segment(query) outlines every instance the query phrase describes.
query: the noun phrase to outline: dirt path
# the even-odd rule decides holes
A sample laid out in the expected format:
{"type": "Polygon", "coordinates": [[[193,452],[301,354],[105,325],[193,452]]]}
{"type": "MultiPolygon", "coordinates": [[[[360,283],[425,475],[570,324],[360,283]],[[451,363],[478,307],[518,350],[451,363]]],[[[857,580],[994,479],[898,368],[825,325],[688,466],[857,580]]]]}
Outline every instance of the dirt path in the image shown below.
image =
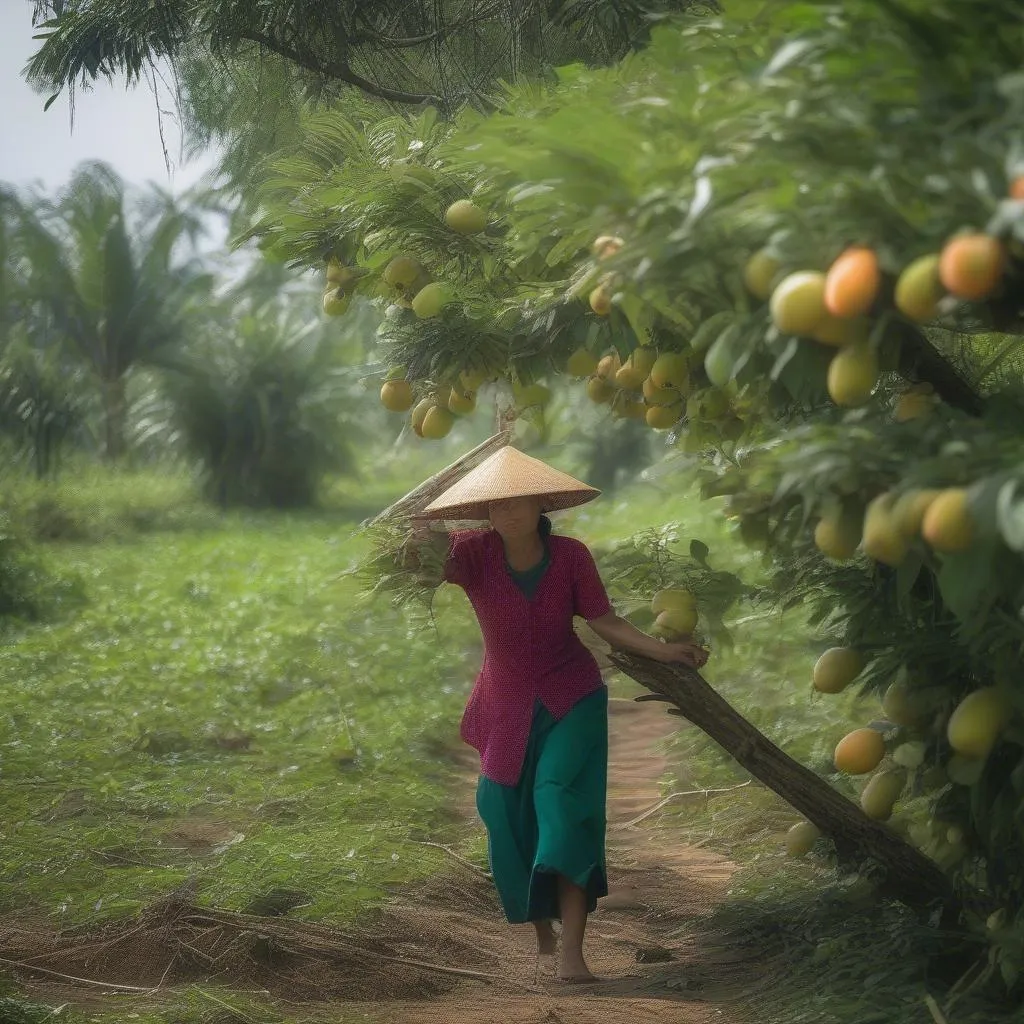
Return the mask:
{"type": "MultiPolygon", "coordinates": [[[[729,949],[695,948],[685,935],[687,925],[704,915],[722,898],[735,865],[707,851],[682,846],[654,814],[634,825],[633,820],[658,803],[667,762],[657,751],[659,741],[684,724],[666,715],[662,704],[611,700],[608,857],[610,892],[591,919],[586,950],[592,970],[612,980],[597,986],[575,986],[537,977],[532,926],[510,927],[504,922],[490,878],[480,869],[435,846],[438,868],[434,876],[367,918],[356,931],[345,931],[285,916],[268,918],[196,906],[184,892],[148,909],[140,918],[81,934],[57,934],[48,922],[0,920],[0,958],[15,969],[27,996],[52,1005],[65,1003],[110,1011],[110,1001],[137,1012],[191,983],[200,991],[249,992],[287,1007],[296,1015],[334,1021],[366,1020],[379,1024],[558,1024],[740,1024],[753,1018],[745,1006],[759,967],[729,949]]],[[[455,755],[463,773],[456,813],[475,822],[476,755],[464,747],[455,755]]]]}
{"type": "MultiPolygon", "coordinates": [[[[667,762],[657,751],[658,742],[681,726],[658,705],[614,698],[610,703],[609,826],[608,844],[609,892],[590,921],[586,950],[593,971],[612,980],[597,986],[569,986],[550,979],[536,984],[533,927],[505,925],[487,882],[474,881],[475,899],[457,899],[446,909],[409,909],[408,926],[424,925],[424,912],[432,919],[422,938],[428,943],[440,933],[450,937],[454,945],[475,944],[474,963],[465,965],[498,976],[482,980],[467,978],[441,996],[428,1001],[377,1002],[364,1008],[372,1019],[404,1024],[492,1024],[496,1022],[588,1024],[657,1024],[662,1021],[677,1024],[734,1024],[751,1018],[737,1000],[751,978],[751,966],[722,950],[695,949],[679,934],[688,922],[709,912],[722,895],[736,866],[718,855],[679,845],[666,830],[658,828],[656,815],[633,827],[627,824],[657,803],[667,762]]],[[[407,951],[410,958],[437,960],[438,951],[410,941],[407,951]]],[[[474,793],[475,765],[466,760],[465,794],[474,793]]],[[[465,815],[476,815],[468,799],[460,808],[465,815]]]]}

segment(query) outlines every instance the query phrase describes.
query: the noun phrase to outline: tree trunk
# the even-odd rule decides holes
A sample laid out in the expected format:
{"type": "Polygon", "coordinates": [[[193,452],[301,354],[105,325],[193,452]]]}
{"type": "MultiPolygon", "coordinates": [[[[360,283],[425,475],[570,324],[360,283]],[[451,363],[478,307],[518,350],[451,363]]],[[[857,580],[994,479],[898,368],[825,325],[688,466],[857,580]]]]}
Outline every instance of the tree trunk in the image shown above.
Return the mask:
{"type": "Polygon", "coordinates": [[[944,922],[951,925],[958,919],[961,907],[944,872],[932,861],[879,822],[869,819],[858,807],[814,773],[781,751],[730,705],[696,671],[680,664],[669,665],[615,650],[608,656],[615,666],[652,692],[637,700],[663,700],[676,706],[668,711],[686,718],[716,741],[750,773],[784,799],[834,841],[840,862],[860,864],[871,859],[886,870],[882,888],[886,894],[918,909],[940,904],[944,922]]]}
{"type": "Polygon", "coordinates": [[[104,428],[103,456],[106,462],[115,462],[121,459],[125,451],[125,432],[127,416],[127,403],[125,381],[124,376],[104,381],[102,385],[103,396],[104,428]]]}

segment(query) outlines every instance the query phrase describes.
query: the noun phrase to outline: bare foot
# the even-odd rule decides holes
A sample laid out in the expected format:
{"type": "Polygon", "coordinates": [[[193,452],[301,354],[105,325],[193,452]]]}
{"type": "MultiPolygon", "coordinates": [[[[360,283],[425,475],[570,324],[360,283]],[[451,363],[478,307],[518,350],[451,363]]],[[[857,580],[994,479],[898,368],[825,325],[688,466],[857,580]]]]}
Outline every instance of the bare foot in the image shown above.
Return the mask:
{"type": "Polygon", "coordinates": [[[557,937],[550,921],[535,921],[534,924],[537,936],[538,950],[538,956],[553,956],[557,951],[557,937]]]}
{"type": "Polygon", "coordinates": [[[568,957],[563,954],[558,973],[558,980],[567,983],[594,983],[603,980],[592,974],[582,957],[568,957]]]}

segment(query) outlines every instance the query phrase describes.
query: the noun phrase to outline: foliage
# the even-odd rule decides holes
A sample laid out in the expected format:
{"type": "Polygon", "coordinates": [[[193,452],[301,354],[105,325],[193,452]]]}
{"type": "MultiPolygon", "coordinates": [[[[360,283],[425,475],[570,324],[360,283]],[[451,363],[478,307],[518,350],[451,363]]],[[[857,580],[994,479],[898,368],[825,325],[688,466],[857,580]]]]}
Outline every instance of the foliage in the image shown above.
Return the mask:
{"type": "Polygon", "coordinates": [[[208,295],[211,279],[188,253],[182,253],[183,243],[193,242],[200,230],[198,210],[184,211],[168,196],[158,191],[140,198],[129,208],[123,183],[109,167],[96,163],[81,165],[57,202],[34,196],[20,205],[15,237],[17,255],[23,270],[27,314],[42,320],[47,334],[76,349],[98,385],[104,412],[103,448],[107,458],[119,458],[125,449],[126,375],[137,365],[169,359],[184,337],[194,304],[208,295]]]}
{"type": "Polygon", "coordinates": [[[236,308],[232,324],[225,329],[215,328],[189,346],[166,379],[169,419],[186,452],[201,464],[208,496],[221,506],[240,504],[299,508],[314,503],[324,474],[353,469],[352,443],[360,434],[354,410],[345,415],[344,406],[353,402],[357,387],[350,372],[340,366],[336,340],[315,322],[300,327],[286,309],[262,303],[254,309],[236,308]]]}
{"type": "MultiPolygon", "coordinates": [[[[962,696],[991,682],[1001,687],[1014,710],[976,781],[945,781],[925,800],[947,842],[921,841],[963,884],[980,886],[1006,913],[1011,935],[1024,930],[1024,876],[1002,854],[1020,850],[1021,695],[1022,511],[1019,392],[1024,374],[1021,297],[1024,202],[1012,195],[1022,176],[1020,38],[1001,29],[1017,19],[1015,4],[883,3],[773,5],[751,2],[733,4],[726,18],[686,19],[655,31],[650,48],[609,70],[562,67],[557,89],[509,88],[494,115],[464,112],[453,127],[427,115],[362,124],[337,111],[310,120],[301,151],[279,163],[258,230],[271,252],[310,267],[333,257],[362,271],[353,289],[393,303],[385,328],[392,373],[408,378],[417,396],[441,404],[466,370],[525,384],[561,372],[577,347],[625,357],[644,344],[684,357],[689,379],[678,388],[678,422],[667,438],[705,466],[706,494],[728,495],[744,539],[766,549],[779,568],[775,584],[780,603],[802,602],[830,641],[862,648],[870,662],[862,687],[876,693],[897,676],[939,696],[928,723],[886,730],[891,748],[909,738],[924,745],[930,765],[950,766],[946,721],[962,696]],[[871,248],[882,275],[856,344],[879,362],[859,409],[837,408],[829,379],[837,343],[812,337],[819,328],[782,331],[766,297],[790,271],[826,271],[852,243],[871,248]],[[965,487],[970,543],[958,553],[909,537],[896,569],[874,556],[838,565],[811,544],[815,522],[838,502],[865,507],[921,487],[965,487]],[[940,252],[962,227],[986,234],[1005,260],[991,287],[975,296],[946,285],[922,324],[894,303],[895,280],[917,257],[940,252]],[[439,316],[420,320],[380,272],[397,255],[412,255],[456,296],[439,316]],[[488,214],[485,232],[461,236],[444,223],[448,204],[466,196],[488,214]],[[925,417],[895,416],[893,402],[915,383],[931,387],[925,417]],[[770,287],[753,289],[744,273],[759,250],[774,262],[770,287]],[[612,235],[622,242],[592,253],[595,238],[612,235]],[[606,292],[608,304],[582,301],[595,288],[606,292]]],[[[995,942],[992,961],[1009,989],[1018,980],[1011,944],[995,942]]],[[[618,390],[611,408],[625,417],[640,403],[632,383],[618,390]]]]}

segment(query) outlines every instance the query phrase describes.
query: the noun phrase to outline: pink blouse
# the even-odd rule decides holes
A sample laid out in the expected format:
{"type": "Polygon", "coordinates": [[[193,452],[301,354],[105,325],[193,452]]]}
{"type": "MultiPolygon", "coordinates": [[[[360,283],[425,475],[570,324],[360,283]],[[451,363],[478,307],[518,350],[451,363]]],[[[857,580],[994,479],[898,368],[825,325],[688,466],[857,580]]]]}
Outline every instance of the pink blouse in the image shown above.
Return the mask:
{"type": "Polygon", "coordinates": [[[481,753],[481,774],[503,785],[516,785],[521,772],[537,698],[556,720],[563,718],[577,702],[604,685],[597,663],[573,630],[574,615],[591,621],[612,610],[592,556],[585,544],[573,538],[552,534],[548,539],[550,562],[532,599],[528,600],[506,571],[503,543],[498,532],[488,529],[453,532],[444,577],[464,589],[479,620],[485,647],[484,661],[463,715],[460,732],[463,740],[481,753]]]}

